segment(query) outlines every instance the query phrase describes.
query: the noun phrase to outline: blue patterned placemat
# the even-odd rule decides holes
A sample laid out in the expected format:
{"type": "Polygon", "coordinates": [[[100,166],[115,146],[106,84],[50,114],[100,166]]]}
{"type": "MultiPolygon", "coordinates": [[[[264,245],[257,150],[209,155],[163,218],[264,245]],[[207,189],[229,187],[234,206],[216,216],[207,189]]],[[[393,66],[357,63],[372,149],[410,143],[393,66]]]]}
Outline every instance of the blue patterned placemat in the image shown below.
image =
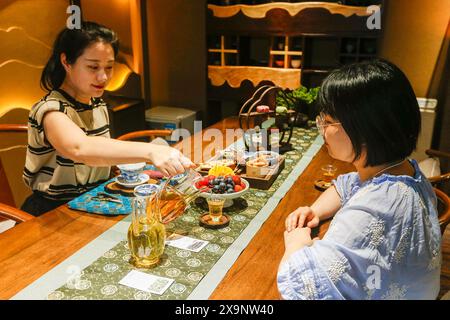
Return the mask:
{"type": "MultiPolygon", "coordinates": [[[[78,197],[72,200],[68,204],[69,208],[72,209],[96,214],[105,215],[126,215],[132,213],[132,207],[131,202],[133,198],[125,196],[115,193],[110,195],[121,200],[122,204],[118,203],[106,201],[96,201],[95,198],[100,192],[109,194],[104,186],[116,179],[115,177],[93,189],[90,190],[78,197]]],[[[155,170],[155,167],[151,165],[147,165],[143,170],[155,170]]]]}
{"type": "Polygon", "coordinates": [[[118,203],[106,201],[97,201],[92,199],[100,192],[106,193],[104,186],[116,178],[113,179],[106,182],[95,188],[72,200],[68,204],[69,208],[76,210],[92,213],[104,215],[123,215],[130,214],[132,210],[131,202],[132,198],[118,194],[113,194],[113,196],[121,200],[122,204],[118,203]]]}

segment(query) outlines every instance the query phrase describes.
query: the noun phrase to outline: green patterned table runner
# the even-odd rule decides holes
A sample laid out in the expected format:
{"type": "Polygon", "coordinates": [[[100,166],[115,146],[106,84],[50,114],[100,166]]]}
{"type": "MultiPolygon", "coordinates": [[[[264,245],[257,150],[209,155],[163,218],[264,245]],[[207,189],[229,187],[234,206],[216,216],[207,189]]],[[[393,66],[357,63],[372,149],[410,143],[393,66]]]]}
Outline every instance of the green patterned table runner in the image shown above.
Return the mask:
{"type": "MultiPolygon", "coordinates": [[[[74,265],[67,261],[64,265],[65,269],[59,268],[59,281],[64,280],[63,270],[66,280],[59,284],[48,285],[47,281],[52,281],[52,270],[13,298],[23,299],[145,299],[206,299],[214,289],[251,239],[320,148],[322,140],[318,135],[316,129],[295,128],[291,141],[295,150],[286,153],[285,167],[269,190],[251,189],[241,198],[235,200],[233,206],[223,209],[232,219],[228,227],[217,230],[207,229],[198,225],[198,217],[208,209],[204,198],[199,198],[181,217],[167,225],[168,235],[174,231],[191,237],[209,241],[209,244],[198,253],[166,246],[161,263],[153,269],[136,269],[140,271],[176,280],[162,295],[152,294],[121,285],[119,281],[135,268],[128,262],[130,257],[125,233],[130,221],[130,216],[123,220],[120,225],[104,234],[114,232],[115,243],[110,241],[109,249],[77,272],[77,268],[81,253],[77,253],[77,259],[73,259],[74,265]],[[67,268],[74,268],[73,273],[67,268]],[[43,286],[38,290],[39,283],[43,286]]],[[[89,248],[94,248],[95,243],[90,243],[89,248]]],[[[102,240],[102,236],[92,242],[102,240]]]]}

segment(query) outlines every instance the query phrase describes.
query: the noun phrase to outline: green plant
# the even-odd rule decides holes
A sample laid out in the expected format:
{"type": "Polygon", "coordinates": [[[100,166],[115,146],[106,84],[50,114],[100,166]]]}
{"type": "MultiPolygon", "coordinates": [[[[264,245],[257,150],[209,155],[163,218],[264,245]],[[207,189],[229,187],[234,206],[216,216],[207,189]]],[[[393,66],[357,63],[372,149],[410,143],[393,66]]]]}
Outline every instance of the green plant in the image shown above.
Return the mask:
{"type": "Polygon", "coordinates": [[[283,91],[279,91],[276,98],[276,102],[277,106],[282,106],[300,112],[303,105],[306,104],[310,104],[314,102],[317,98],[320,87],[309,88],[302,86],[290,92],[283,91]]]}

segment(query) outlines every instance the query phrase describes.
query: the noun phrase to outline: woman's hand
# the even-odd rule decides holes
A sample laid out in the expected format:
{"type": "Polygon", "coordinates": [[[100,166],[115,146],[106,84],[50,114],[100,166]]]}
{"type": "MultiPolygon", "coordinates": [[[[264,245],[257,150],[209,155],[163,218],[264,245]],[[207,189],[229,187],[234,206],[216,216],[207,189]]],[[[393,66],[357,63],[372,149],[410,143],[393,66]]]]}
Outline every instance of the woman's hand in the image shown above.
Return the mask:
{"type": "Polygon", "coordinates": [[[194,164],[178,150],[174,148],[167,146],[154,144],[150,144],[152,149],[150,155],[150,161],[166,176],[171,176],[184,173],[188,168],[195,168],[195,164],[194,164]]]}
{"type": "Polygon", "coordinates": [[[312,245],[314,241],[311,237],[311,228],[306,227],[304,228],[296,228],[291,231],[284,231],[285,252],[281,261],[282,264],[295,252],[306,246],[312,245]]]}
{"type": "Polygon", "coordinates": [[[287,231],[291,231],[296,228],[300,228],[304,227],[306,222],[306,227],[311,228],[317,227],[319,224],[320,219],[319,219],[318,215],[314,213],[310,207],[299,207],[286,218],[285,225],[287,231]]]}

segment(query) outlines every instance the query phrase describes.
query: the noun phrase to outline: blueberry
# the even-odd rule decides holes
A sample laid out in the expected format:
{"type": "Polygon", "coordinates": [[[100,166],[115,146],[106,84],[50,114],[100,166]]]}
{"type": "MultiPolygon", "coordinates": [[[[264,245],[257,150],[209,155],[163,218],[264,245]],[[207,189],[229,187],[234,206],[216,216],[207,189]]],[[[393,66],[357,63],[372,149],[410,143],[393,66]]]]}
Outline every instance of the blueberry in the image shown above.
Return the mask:
{"type": "Polygon", "coordinates": [[[219,185],[221,189],[224,189],[228,186],[223,182],[221,182],[219,185]]]}
{"type": "Polygon", "coordinates": [[[234,193],[234,189],[233,188],[229,188],[226,192],[227,193],[234,193]]]}
{"type": "Polygon", "coordinates": [[[232,184],[228,183],[226,186],[227,189],[234,189],[234,186],[232,184]]]}

